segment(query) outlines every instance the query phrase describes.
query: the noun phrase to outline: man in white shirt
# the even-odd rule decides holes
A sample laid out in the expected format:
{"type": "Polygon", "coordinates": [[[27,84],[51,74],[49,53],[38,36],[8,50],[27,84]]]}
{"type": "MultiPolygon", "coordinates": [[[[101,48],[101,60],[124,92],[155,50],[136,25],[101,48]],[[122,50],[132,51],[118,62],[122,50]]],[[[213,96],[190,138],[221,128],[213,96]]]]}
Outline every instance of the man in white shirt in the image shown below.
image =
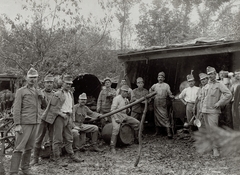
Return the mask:
{"type": "Polygon", "coordinates": [[[199,87],[194,86],[195,82],[194,78],[192,74],[188,75],[187,76],[187,82],[188,80],[189,87],[185,88],[181,93],[179,96],[180,99],[183,99],[186,106],[186,110],[187,122],[189,123],[192,117],[193,117],[194,111],[193,111],[196,99],[198,94],[199,88],[199,87]]]}
{"type": "MultiPolygon", "coordinates": [[[[113,127],[112,132],[111,141],[110,143],[111,151],[114,155],[116,153],[115,146],[116,148],[117,136],[119,132],[120,126],[120,125],[123,121],[127,123],[134,129],[135,133],[135,137],[137,140],[137,136],[139,128],[140,122],[136,119],[127,115],[128,111],[127,112],[128,108],[117,113],[112,116],[112,123],[113,127]]],[[[111,111],[122,108],[122,107],[126,106],[129,102],[127,98],[129,87],[128,85],[123,85],[120,90],[120,95],[117,95],[113,100],[112,106],[111,107],[111,111]]]]}

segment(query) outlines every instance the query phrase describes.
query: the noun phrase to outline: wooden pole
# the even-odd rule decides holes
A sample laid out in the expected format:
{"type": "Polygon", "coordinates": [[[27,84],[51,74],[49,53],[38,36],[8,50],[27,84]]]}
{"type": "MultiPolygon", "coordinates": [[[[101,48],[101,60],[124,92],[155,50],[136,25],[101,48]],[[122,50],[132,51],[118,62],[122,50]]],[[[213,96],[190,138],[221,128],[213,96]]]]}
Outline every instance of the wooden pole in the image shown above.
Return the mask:
{"type": "Polygon", "coordinates": [[[95,119],[95,118],[88,121],[90,122],[101,119],[102,118],[107,117],[119,112],[135,105],[142,102],[143,101],[152,97],[156,95],[157,92],[153,92],[149,94],[144,97],[141,98],[132,103],[129,104],[123,107],[110,112],[102,115],[98,118],[95,119]]]}
{"type": "Polygon", "coordinates": [[[145,103],[145,105],[142,117],[141,119],[139,132],[138,136],[139,142],[139,146],[138,155],[134,165],[134,167],[137,167],[138,163],[139,163],[142,149],[142,135],[143,127],[147,111],[147,107],[148,103],[146,98],[145,103]]]}

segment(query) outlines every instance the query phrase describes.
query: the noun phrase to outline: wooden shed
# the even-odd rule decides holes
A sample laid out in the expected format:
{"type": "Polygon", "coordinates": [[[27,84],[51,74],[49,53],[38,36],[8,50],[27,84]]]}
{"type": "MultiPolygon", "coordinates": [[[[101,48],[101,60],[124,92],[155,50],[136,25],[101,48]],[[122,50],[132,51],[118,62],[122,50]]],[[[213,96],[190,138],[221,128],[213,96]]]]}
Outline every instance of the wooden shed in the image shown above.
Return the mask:
{"type": "Polygon", "coordinates": [[[186,80],[187,74],[190,74],[191,70],[194,70],[193,74],[196,81],[196,85],[200,84],[198,74],[202,72],[206,72],[206,66],[212,66],[216,68],[217,72],[221,71],[219,70],[233,71],[240,68],[240,41],[226,41],[224,40],[212,41],[195,40],[181,44],[177,44],[161,47],[153,47],[141,50],[132,51],[125,53],[118,54],[118,58],[120,62],[124,64],[124,70],[120,79],[126,78],[131,87],[135,89],[135,84],[136,78],[140,76],[144,78],[145,82],[145,88],[149,89],[153,84],[157,82],[157,76],[160,71],[164,71],[166,75],[165,81],[169,84],[173,93],[176,94],[179,92],[179,86],[182,82],[186,80]]]}

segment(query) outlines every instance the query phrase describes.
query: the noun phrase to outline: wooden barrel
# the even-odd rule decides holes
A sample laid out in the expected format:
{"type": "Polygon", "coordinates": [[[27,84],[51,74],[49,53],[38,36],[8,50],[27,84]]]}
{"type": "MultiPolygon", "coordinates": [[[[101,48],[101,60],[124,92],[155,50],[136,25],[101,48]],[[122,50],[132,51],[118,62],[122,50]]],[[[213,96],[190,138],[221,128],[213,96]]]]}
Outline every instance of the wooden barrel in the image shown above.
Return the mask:
{"type": "MultiPolygon", "coordinates": [[[[134,141],[134,131],[130,125],[126,123],[122,123],[120,126],[119,135],[118,133],[117,142],[117,146],[120,146],[132,144],[134,141]]],[[[112,132],[112,123],[109,123],[105,125],[102,130],[102,137],[104,141],[108,144],[110,144],[112,132]]]]}

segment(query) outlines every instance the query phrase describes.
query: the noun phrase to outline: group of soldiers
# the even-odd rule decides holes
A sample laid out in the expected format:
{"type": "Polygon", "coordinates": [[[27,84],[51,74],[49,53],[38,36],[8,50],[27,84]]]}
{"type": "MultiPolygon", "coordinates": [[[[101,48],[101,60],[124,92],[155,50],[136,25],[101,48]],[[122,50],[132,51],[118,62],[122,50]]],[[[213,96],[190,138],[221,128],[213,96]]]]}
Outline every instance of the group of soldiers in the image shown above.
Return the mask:
{"type": "MultiPolygon", "coordinates": [[[[70,159],[75,162],[81,162],[85,161],[74,154],[74,150],[85,150],[84,146],[86,138],[86,133],[91,133],[91,150],[99,152],[103,151],[97,145],[99,129],[96,125],[83,123],[88,118],[99,120],[103,123],[111,122],[113,127],[111,135],[110,149],[113,154],[117,153],[115,147],[116,147],[117,137],[120,128],[123,121],[127,123],[134,129],[136,144],[138,141],[138,133],[140,125],[140,121],[143,113],[144,103],[139,103],[135,105],[129,110],[128,108],[116,113],[109,117],[101,118],[102,115],[123,107],[152,92],[156,92],[154,99],[154,118],[156,129],[156,135],[159,131],[159,127],[166,127],[168,138],[172,138],[171,126],[168,114],[167,105],[167,97],[176,98],[171,92],[169,85],[164,82],[165,78],[165,72],[159,72],[157,79],[159,81],[148,90],[144,88],[144,80],[140,76],[136,80],[137,88],[133,90],[128,86],[126,80],[123,80],[118,91],[110,87],[112,83],[110,78],[104,78],[104,87],[100,93],[97,102],[97,111],[93,112],[86,106],[87,98],[86,93],[80,94],[78,103],[74,105],[73,95],[71,86],[73,82],[72,76],[68,75],[63,76],[62,82],[62,87],[56,91],[53,90],[54,76],[48,75],[44,78],[45,88],[41,90],[36,88],[36,84],[38,79],[38,71],[32,68],[28,72],[26,78],[27,85],[17,90],[13,107],[13,114],[16,136],[15,148],[11,159],[10,174],[18,174],[20,166],[22,174],[32,174],[30,170],[30,165],[35,165],[39,162],[39,157],[43,140],[48,132],[51,151],[51,159],[58,165],[64,166],[60,158],[63,142],[66,151],[69,155],[70,159]],[[34,150],[32,162],[30,161],[32,148],[34,150]]],[[[195,81],[193,75],[188,75],[187,80],[190,86],[182,91],[178,98],[182,99],[186,106],[187,121],[190,122],[195,110],[199,113],[196,116],[200,118],[204,127],[209,128],[213,126],[217,126],[222,107],[232,100],[232,93],[230,89],[222,83],[216,80],[217,73],[215,68],[208,66],[205,74],[200,72],[199,76],[202,86],[201,88],[194,86],[195,81]]],[[[220,155],[216,146],[213,150],[214,157],[220,155]]],[[[236,72],[236,80],[239,74],[240,72],[236,72]]]]}

